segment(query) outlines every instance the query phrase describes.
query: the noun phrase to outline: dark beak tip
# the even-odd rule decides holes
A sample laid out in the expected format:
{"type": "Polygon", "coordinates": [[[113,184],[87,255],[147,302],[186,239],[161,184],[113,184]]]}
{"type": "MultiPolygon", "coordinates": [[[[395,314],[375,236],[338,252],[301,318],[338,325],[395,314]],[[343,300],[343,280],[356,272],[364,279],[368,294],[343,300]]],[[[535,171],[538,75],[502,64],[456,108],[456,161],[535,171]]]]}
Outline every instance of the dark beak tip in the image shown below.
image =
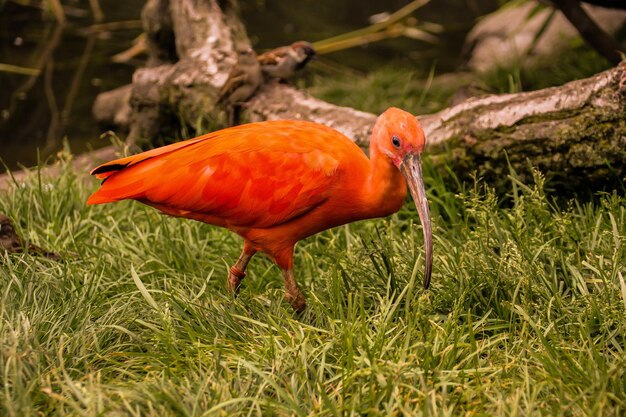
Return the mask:
{"type": "Polygon", "coordinates": [[[426,290],[428,290],[430,287],[430,277],[424,277],[423,285],[423,289],[426,290]]]}

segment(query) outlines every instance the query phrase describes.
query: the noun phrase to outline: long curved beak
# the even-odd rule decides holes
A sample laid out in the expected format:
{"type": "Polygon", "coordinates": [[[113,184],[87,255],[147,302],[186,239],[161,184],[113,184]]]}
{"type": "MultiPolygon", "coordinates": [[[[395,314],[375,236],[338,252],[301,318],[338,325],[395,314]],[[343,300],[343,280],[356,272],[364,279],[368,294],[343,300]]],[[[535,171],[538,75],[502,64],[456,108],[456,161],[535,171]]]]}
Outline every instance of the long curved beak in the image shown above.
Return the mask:
{"type": "Polygon", "coordinates": [[[411,194],[414,200],[419,215],[423,230],[426,260],[424,278],[423,283],[424,289],[428,289],[430,284],[432,267],[432,232],[429,209],[422,173],[420,154],[408,154],[401,163],[400,169],[405,178],[411,194]]]}

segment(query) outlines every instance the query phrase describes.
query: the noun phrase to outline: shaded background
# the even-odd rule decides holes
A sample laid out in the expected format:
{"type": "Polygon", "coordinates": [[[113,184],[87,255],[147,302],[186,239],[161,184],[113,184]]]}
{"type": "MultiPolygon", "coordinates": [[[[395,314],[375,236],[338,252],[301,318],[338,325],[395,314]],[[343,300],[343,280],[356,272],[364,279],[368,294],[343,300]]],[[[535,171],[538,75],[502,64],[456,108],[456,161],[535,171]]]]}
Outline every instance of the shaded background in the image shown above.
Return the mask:
{"type": "MultiPolygon", "coordinates": [[[[60,26],[38,1],[28,4],[10,0],[0,7],[0,63],[41,70],[35,75],[0,72],[0,154],[3,164],[0,170],[36,165],[61,149],[65,139],[73,153],[77,153],[109,144],[109,140],[100,137],[104,130],[95,124],[91,116],[91,106],[97,94],[130,82],[134,69],[142,64],[141,58],[122,64],[111,62],[112,56],[130,47],[134,38],[141,34],[140,14],[144,0],[99,0],[105,19],[95,24],[88,1],[63,1],[67,22],[60,26]]],[[[425,74],[433,68],[439,73],[454,70],[458,65],[464,37],[479,16],[497,8],[498,1],[438,0],[429,3],[414,14],[421,20],[438,23],[445,28],[437,45],[401,38],[388,40],[327,55],[308,71],[309,75],[330,65],[338,71],[354,70],[363,73],[386,66],[403,67],[425,74]]],[[[383,12],[392,12],[407,4],[407,0],[379,1],[332,1],[306,0],[295,2],[281,0],[271,1],[244,1],[240,2],[243,20],[256,50],[261,51],[302,39],[316,41],[369,25],[369,16],[383,12]]]]}

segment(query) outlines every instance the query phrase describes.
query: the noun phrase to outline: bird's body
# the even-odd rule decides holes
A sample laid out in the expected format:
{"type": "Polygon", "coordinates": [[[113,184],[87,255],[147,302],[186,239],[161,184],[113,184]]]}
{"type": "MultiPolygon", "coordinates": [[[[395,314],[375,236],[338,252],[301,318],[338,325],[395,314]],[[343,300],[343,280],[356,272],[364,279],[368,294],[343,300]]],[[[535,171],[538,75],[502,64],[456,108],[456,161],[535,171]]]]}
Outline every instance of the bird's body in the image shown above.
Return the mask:
{"type": "Polygon", "coordinates": [[[228,125],[233,126],[239,123],[239,115],[241,106],[255,93],[263,81],[263,77],[259,63],[258,63],[256,54],[252,48],[248,48],[239,52],[237,63],[232,69],[226,81],[219,92],[218,102],[224,107],[226,114],[228,125]]]}
{"type": "Polygon", "coordinates": [[[316,56],[315,50],[309,42],[303,41],[297,41],[290,45],[279,47],[261,54],[257,58],[263,73],[266,77],[282,80],[287,80],[291,78],[300,70],[312,59],[316,56]]]}
{"type": "MultiPolygon", "coordinates": [[[[286,273],[293,270],[293,247],[299,240],[326,229],[358,220],[389,215],[400,208],[406,196],[407,185],[400,171],[380,149],[370,148],[371,160],[347,137],[328,127],[305,121],[284,120],[253,123],[230,128],[104,164],[91,172],[103,180],[102,187],[89,198],[88,204],[98,204],[127,199],[134,199],[154,207],[169,215],[188,218],[227,228],[241,235],[245,240],[244,254],[231,270],[230,285],[237,289],[249,259],[256,251],[266,252],[286,273]]],[[[292,304],[305,303],[291,276],[295,293],[291,297],[292,304]]]]}
{"type": "Polygon", "coordinates": [[[219,93],[219,101],[228,103],[232,105],[240,104],[246,101],[257,89],[262,81],[261,69],[254,51],[250,47],[240,52],[238,56],[238,61],[231,71],[228,78],[222,87],[219,93]]]}

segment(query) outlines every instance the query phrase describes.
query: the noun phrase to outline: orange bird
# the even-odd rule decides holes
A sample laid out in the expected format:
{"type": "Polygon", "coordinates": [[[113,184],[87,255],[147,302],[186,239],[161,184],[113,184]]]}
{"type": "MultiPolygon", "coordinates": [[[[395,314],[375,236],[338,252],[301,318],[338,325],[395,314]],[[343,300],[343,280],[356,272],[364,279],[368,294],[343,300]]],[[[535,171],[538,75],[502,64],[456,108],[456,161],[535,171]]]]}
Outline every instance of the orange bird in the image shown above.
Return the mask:
{"type": "Polygon", "coordinates": [[[257,250],[266,253],[281,269],[286,289],[286,298],[297,312],[304,310],[306,302],[295,281],[293,271],[293,250],[298,241],[326,229],[363,219],[387,216],[399,210],[406,196],[408,186],[415,202],[423,228],[426,257],[424,288],[429,288],[432,260],[432,236],[428,204],[422,176],[420,156],[425,146],[424,132],[414,116],[397,108],[390,108],[378,117],[371,138],[368,158],[360,148],[344,135],[326,126],[306,121],[283,120],[252,123],[229,128],[103,164],[90,172],[103,181],[101,187],[88,199],[87,204],[98,204],[130,199],[152,206],[169,215],[188,218],[230,229],[244,238],[244,246],[240,257],[230,269],[227,282],[230,289],[237,294],[248,263],[257,250]]]}

